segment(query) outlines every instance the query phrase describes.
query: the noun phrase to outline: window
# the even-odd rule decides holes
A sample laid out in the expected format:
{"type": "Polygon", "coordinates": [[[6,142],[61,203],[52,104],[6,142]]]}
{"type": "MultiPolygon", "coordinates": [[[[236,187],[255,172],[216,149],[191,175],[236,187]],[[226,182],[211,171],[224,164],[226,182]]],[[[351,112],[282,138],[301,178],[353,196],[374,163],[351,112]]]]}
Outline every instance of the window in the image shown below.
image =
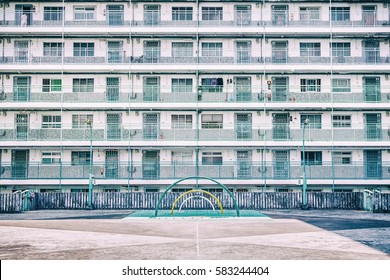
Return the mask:
{"type": "Polygon", "coordinates": [[[320,8],[318,7],[301,7],[300,10],[300,20],[319,20],[320,18],[320,8]]]}
{"type": "Polygon", "coordinates": [[[321,79],[301,79],[300,83],[301,87],[301,92],[320,92],[321,90],[321,79]]]}
{"type": "Polygon", "coordinates": [[[351,92],[351,86],[350,79],[332,79],[332,92],[338,93],[347,92],[351,92]]]}
{"type": "Polygon", "coordinates": [[[321,189],[308,189],[307,192],[315,193],[319,193],[324,191],[321,189]]]}
{"type": "Polygon", "coordinates": [[[61,43],[43,43],[43,56],[48,57],[60,57],[62,56],[63,44],[61,43]]]}
{"type": "Polygon", "coordinates": [[[61,161],[61,155],[59,151],[45,151],[47,152],[42,152],[41,156],[42,164],[59,164],[61,161]]]}
{"type": "Polygon", "coordinates": [[[221,7],[202,7],[202,20],[205,21],[215,21],[217,20],[222,21],[223,19],[223,8],[221,7]]]}
{"type": "Polygon", "coordinates": [[[46,115],[42,116],[42,128],[61,128],[61,116],[59,115],[46,115]]]}
{"type": "Polygon", "coordinates": [[[73,79],[73,91],[74,93],[83,92],[93,92],[94,90],[94,79],[92,78],[84,78],[82,79],[73,79]]]}
{"type": "Polygon", "coordinates": [[[72,115],[72,128],[86,128],[90,126],[87,124],[87,120],[91,121],[91,124],[93,124],[93,115],[72,115]]]}
{"type": "Polygon", "coordinates": [[[173,42],[172,45],[172,57],[193,57],[193,43],[191,42],[173,42]]]}
{"type": "Polygon", "coordinates": [[[180,162],[183,162],[192,163],[193,159],[193,152],[191,151],[182,151],[180,152],[172,152],[172,164],[180,162]]]}
{"type": "Polygon", "coordinates": [[[349,21],[350,19],[350,7],[331,7],[331,20],[334,21],[349,21]]]}
{"type": "Polygon", "coordinates": [[[172,191],[170,192],[175,193],[182,193],[192,190],[191,188],[174,188],[170,190],[172,191]]]}
{"type": "Polygon", "coordinates": [[[193,83],[192,79],[186,79],[182,78],[184,79],[172,79],[172,83],[171,87],[172,93],[191,93],[193,90],[193,83]]]}
{"type": "MultiPolygon", "coordinates": [[[[305,152],[305,161],[306,165],[322,165],[322,152],[320,151],[311,151],[309,152],[305,152]]],[[[302,160],[301,165],[303,165],[303,156],[302,158],[303,153],[301,151],[301,158],[302,160]]]]}
{"type": "Polygon", "coordinates": [[[222,48],[223,44],[221,43],[211,43],[205,42],[203,43],[202,44],[202,56],[205,57],[222,57],[222,48]]]}
{"type": "Polygon", "coordinates": [[[351,189],[335,189],[334,192],[337,193],[351,193],[354,191],[351,189]]]}
{"type": "Polygon", "coordinates": [[[193,15],[193,8],[191,7],[172,7],[172,20],[175,21],[192,21],[193,15]]]}
{"type": "Polygon", "coordinates": [[[102,191],[105,192],[107,193],[107,192],[111,193],[116,192],[120,192],[120,189],[116,188],[107,188],[102,191]]]}
{"type": "Polygon", "coordinates": [[[348,42],[343,42],[341,43],[333,43],[331,44],[332,52],[332,56],[335,57],[347,57],[351,56],[351,50],[350,43],[348,42]]]}
{"type": "Polygon", "coordinates": [[[321,54],[320,43],[300,43],[300,56],[303,57],[317,57],[321,56],[321,54]]]}
{"type": "Polygon", "coordinates": [[[350,128],[351,126],[351,116],[349,115],[334,115],[332,119],[333,121],[332,123],[334,128],[350,128]]]}
{"type": "Polygon", "coordinates": [[[60,92],[62,89],[62,80],[60,79],[43,79],[42,82],[42,92],[60,92]]]}
{"type": "MultiPolygon", "coordinates": [[[[202,188],[202,190],[212,193],[221,193],[225,190],[222,188],[202,188]]],[[[228,190],[231,192],[233,192],[233,190],[231,189],[228,190]]]]}
{"type": "Polygon", "coordinates": [[[88,188],[73,188],[69,191],[72,193],[73,193],[88,192],[88,188]]]}
{"type": "Polygon", "coordinates": [[[158,193],[160,191],[159,188],[144,188],[144,192],[149,193],[158,193]]]}
{"type": "Polygon", "coordinates": [[[74,43],[73,46],[73,56],[78,57],[90,57],[94,56],[94,43],[74,43]]]}
{"type": "Polygon", "coordinates": [[[302,128],[304,125],[305,120],[308,119],[309,121],[309,122],[306,126],[308,128],[317,129],[321,129],[322,126],[321,115],[311,114],[305,115],[303,114],[299,117],[301,117],[300,123],[302,128]]]}
{"type": "Polygon", "coordinates": [[[334,152],[333,155],[334,159],[334,163],[336,164],[340,164],[347,165],[352,164],[352,152],[334,152]]]}
{"type": "Polygon", "coordinates": [[[221,78],[202,78],[201,82],[202,86],[201,85],[202,92],[222,92],[223,90],[223,79],[221,78]]]}
{"type": "Polygon", "coordinates": [[[172,129],[191,129],[192,127],[192,115],[171,115],[171,123],[172,129]]]}
{"type": "Polygon", "coordinates": [[[89,164],[91,159],[89,151],[73,151],[71,154],[71,164],[74,165],[87,165],[89,164]]]}
{"type": "Polygon", "coordinates": [[[277,188],[276,187],[275,192],[282,193],[291,192],[291,189],[287,188],[277,188]]]}
{"type": "Polygon", "coordinates": [[[44,21],[62,21],[63,19],[63,7],[44,7],[44,21]]]}
{"type": "Polygon", "coordinates": [[[94,20],[95,18],[95,7],[89,7],[75,6],[74,9],[74,20],[94,20]]]}
{"type": "Polygon", "coordinates": [[[222,165],[222,152],[202,152],[202,165],[222,165]]]}
{"type": "Polygon", "coordinates": [[[222,129],[223,127],[223,115],[221,114],[202,114],[201,118],[202,128],[209,129],[222,129]]]}

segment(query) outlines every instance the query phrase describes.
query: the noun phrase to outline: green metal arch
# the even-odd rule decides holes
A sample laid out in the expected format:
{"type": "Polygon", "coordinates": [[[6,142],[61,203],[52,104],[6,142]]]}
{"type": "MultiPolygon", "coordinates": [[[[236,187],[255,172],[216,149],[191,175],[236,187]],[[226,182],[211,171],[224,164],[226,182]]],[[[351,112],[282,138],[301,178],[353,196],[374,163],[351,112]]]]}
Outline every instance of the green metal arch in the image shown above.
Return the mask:
{"type": "Polygon", "coordinates": [[[157,217],[159,208],[163,198],[165,197],[169,190],[176,186],[180,182],[192,179],[205,179],[213,182],[217,184],[223,188],[229,195],[232,199],[233,200],[233,204],[236,210],[237,216],[238,218],[240,215],[240,213],[237,202],[234,197],[233,195],[224,184],[221,183],[214,179],[208,177],[198,176],[192,176],[184,178],[183,178],[171,184],[164,192],[160,198],[157,204],[155,209],[155,213],[154,217],[157,217]]]}

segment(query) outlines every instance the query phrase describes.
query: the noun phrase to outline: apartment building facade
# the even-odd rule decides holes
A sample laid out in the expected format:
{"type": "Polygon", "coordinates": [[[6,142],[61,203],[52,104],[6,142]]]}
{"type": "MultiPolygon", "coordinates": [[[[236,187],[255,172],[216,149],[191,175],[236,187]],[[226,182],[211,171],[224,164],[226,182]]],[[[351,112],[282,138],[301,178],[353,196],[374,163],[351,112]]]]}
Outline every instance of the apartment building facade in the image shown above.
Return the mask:
{"type": "MultiPolygon", "coordinates": [[[[66,192],[86,191],[92,174],[94,191],[123,191],[160,192],[182,177],[208,177],[218,180],[234,192],[283,191],[301,191],[305,175],[308,191],[361,191],[365,189],[377,189],[384,192],[390,191],[390,5],[387,1],[308,1],[302,0],[224,1],[139,1],[129,0],[100,1],[14,1],[0,2],[0,186],[2,193],[25,189],[66,192]]],[[[197,185],[211,191],[219,191],[210,181],[198,178],[176,187],[183,190],[197,185]]]]}

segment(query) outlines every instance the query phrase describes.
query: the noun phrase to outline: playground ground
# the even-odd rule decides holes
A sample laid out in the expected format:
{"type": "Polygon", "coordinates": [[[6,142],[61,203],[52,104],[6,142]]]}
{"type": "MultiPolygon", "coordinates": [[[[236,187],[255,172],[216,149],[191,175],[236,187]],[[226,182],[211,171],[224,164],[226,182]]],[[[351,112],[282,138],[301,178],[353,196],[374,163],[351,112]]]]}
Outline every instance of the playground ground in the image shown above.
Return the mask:
{"type": "Polygon", "coordinates": [[[305,260],[390,260],[390,214],[357,211],[305,210],[267,210],[257,217],[223,218],[197,217],[156,218],[135,217],[133,211],[127,210],[42,210],[13,214],[0,214],[0,259],[23,260],[140,260],[148,259],[181,260],[203,259],[228,260],[305,260]]]}

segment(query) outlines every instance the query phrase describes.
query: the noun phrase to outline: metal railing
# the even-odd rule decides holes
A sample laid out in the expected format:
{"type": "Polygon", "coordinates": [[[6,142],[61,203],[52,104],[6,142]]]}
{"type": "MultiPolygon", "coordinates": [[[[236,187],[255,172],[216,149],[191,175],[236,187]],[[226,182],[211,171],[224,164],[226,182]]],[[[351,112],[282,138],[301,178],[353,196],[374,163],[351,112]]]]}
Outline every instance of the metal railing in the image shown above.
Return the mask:
{"type": "MultiPolygon", "coordinates": [[[[140,26],[168,26],[183,27],[192,26],[194,27],[198,25],[196,13],[185,11],[173,11],[168,13],[160,11],[138,11],[132,20],[128,15],[132,14],[131,10],[120,11],[105,11],[103,14],[97,10],[85,12],[80,12],[74,13],[70,8],[64,13],[60,11],[46,11],[42,10],[36,13],[27,13],[28,19],[26,23],[22,23],[20,14],[8,8],[5,12],[0,15],[0,25],[25,28],[34,27],[61,27],[63,18],[65,15],[65,26],[68,27],[111,27],[116,28],[119,26],[127,27],[131,25],[135,27],[140,26]],[[68,11],[73,13],[69,16],[68,11]]],[[[263,16],[266,20],[261,21],[252,19],[255,18],[255,11],[237,11],[233,12],[215,11],[199,11],[199,25],[207,27],[220,26],[275,26],[294,27],[299,26],[312,28],[317,27],[326,27],[330,25],[329,20],[329,16],[324,17],[320,15],[316,17],[305,16],[310,14],[302,14],[294,18],[290,18],[290,11],[277,10],[275,11],[266,11],[263,16]]],[[[378,20],[378,11],[362,11],[360,19],[354,20],[350,20],[350,13],[346,11],[331,12],[332,25],[350,27],[380,27],[388,25],[390,20],[378,20]]],[[[380,15],[383,18],[387,15],[380,15]]]]}
{"type": "Polygon", "coordinates": [[[325,85],[312,86],[290,85],[271,85],[269,90],[267,85],[247,85],[242,86],[227,84],[221,86],[215,85],[201,86],[191,85],[182,87],[159,85],[142,85],[120,84],[119,79],[117,85],[97,84],[85,86],[75,86],[67,84],[49,85],[41,85],[37,84],[31,85],[10,85],[6,84],[0,88],[0,103],[21,102],[53,102],[58,103],[62,101],[66,103],[84,103],[88,102],[109,103],[123,102],[128,103],[142,103],[146,102],[161,103],[177,102],[182,103],[198,102],[203,103],[217,102],[222,103],[242,102],[265,103],[327,103],[331,102],[340,103],[390,103],[390,88],[386,85],[369,85],[361,86],[353,84],[345,87],[335,86],[331,88],[325,85]],[[313,87],[316,91],[309,91],[313,87]]]}
{"type": "MultiPolygon", "coordinates": [[[[167,162],[163,161],[145,162],[136,161],[130,162],[100,162],[94,161],[92,173],[95,179],[143,179],[147,180],[156,179],[176,179],[193,176],[198,168],[199,176],[203,176],[218,179],[251,180],[258,179],[281,180],[301,180],[303,170],[301,161],[293,161],[277,162],[273,161],[261,162],[251,161],[223,162],[217,165],[207,165],[199,163],[197,168],[196,162],[167,162]]],[[[390,179],[390,162],[352,162],[348,164],[338,164],[326,161],[322,161],[315,164],[307,163],[306,170],[307,179],[365,180],[390,179]]],[[[57,164],[45,164],[38,162],[20,163],[15,162],[11,163],[2,163],[1,168],[0,180],[13,179],[25,180],[26,179],[88,179],[89,175],[89,163],[81,164],[73,164],[70,162],[64,162],[57,164]]]]}
{"type": "MultiPolygon", "coordinates": [[[[302,131],[299,123],[295,122],[291,123],[257,123],[249,124],[213,123],[209,124],[200,122],[198,130],[192,122],[183,127],[174,124],[160,123],[132,123],[130,124],[113,123],[109,124],[93,124],[92,133],[92,140],[97,141],[186,141],[192,142],[197,139],[200,141],[298,141],[302,141],[302,131]]],[[[2,123],[0,126],[0,142],[9,141],[90,141],[90,133],[89,128],[78,128],[69,123],[55,124],[61,128],[42,128],[42,123],[24,123],[20,124],[10,123],[2,123]]],[[[343,142],[380,141],[390,141],[390,124],[361,124],[353,123],[343,127],[331,128],[332,124],[324,123],[318,128],[307,128],[305,140],[308,142],[322,142],[339,141],[343,142]]]]}
{"type": "Polygon", "coordinates": [[[178,56],[174,54],[171,56],[163,56],[162,53],[172,52],[172,49],[162,49],[158,48],[152,49],[145,49],[133,50],[138,54],[129,56],[124,49],[118,50],[107,49],[107,54],[102,54],[99,49],[99,54],[96,49],[93,56],[66,56],[63,58],[60,56],[61,52],[58,52],[59,56],[42,56],[42,50],[38,48],[34,49],[19,50],[11,48],[7,48],[2,56],[0,56],[0,64],[8,64],[37,65],[48,64],[61,66],[62,61],[65,65],[80,64],[88,64],[103,65],[107,64],[114,65],[119,65],[130,64],[134,65],[165,64],[177,65],[184,64],[238,64],[261,65],[264,63],[269,64],[289,64],[293,65],[297,64],[326,65],[332,63],[338,65],[390,64],[390,56],[380,56],[379,48],[362,49],[362,56],[335,56],[331,57],[326,55],[316,56],[312,55],[298,56],[290,55],[294,53],[299,53],[299,49],[290,48],[280,49],[271,49],[271,56],[265,56],[257,55],[250,50],[232,49],[214,50],[217,55],[207,56],[202,56],[202,52],[198,59],[193,53],[193,56],[178,56]],[[221,52],[228,52],[235,54],[232,56],[226,56],[221,52]]]}

